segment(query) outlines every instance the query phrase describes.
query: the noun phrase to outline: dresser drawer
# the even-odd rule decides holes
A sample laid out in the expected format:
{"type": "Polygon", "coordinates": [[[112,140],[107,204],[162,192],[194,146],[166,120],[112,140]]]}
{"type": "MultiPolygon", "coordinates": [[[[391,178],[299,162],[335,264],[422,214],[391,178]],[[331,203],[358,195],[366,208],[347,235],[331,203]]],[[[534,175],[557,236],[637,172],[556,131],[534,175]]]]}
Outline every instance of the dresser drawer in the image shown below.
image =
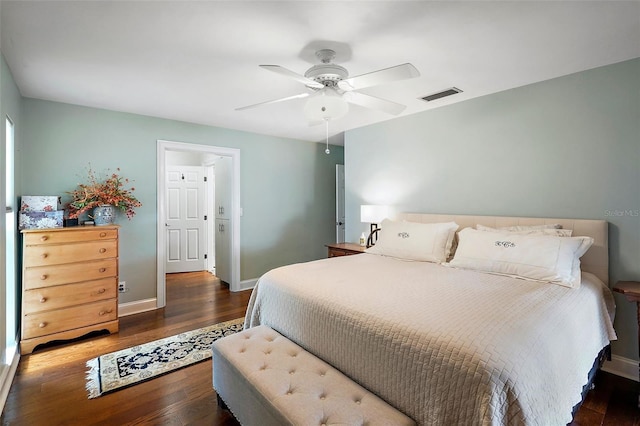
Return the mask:
{"type": "Polygon", "coordinates": [[[109,300],[91,303],[68,308],[31,314],[23,316],[23,339],[27,339],[46,335],[114,320],[117,318],[117,299],[109,300]]]}
{"type": "Polygon", "coordinates": [[[114,258],[103,260],[79,263],[25,268],[23,272],[23,281],[25,290],[80,282],[118,276],[118,260],[114,258]]]}
{"type": "Polygon", "coordinates": [[[118,229],[104,229],[90,228],[86,229],[74,228],[73,231],[63,232],[53,230],[49,231],[27,232],[24,233],[24,242],[26,246],[49,244],[55,244],[77,242],[96,240],[102,240],[117,239],[118,233],[118,229]]]}
{"type": "Polygon", "coordinates": [[[24,254],[24,266],[27,267],[63,264],[91,260],[111,258],[117,257],[118,244],[116,240],[106,240],[104,241],[95,241],[62,245],[51,245],[31,246],[28,251],[24,254]]]}
{"type": "Polygon", "coordinates": [[[107,279],[64,285],[34,289],[25,291],[24,295],[23,304],[24,313],[29,314],[37,312],[63,308],[80,304],[103,300],[111,299],[117,297],[117,285],[116,278],[107,278],[107,279]]]}
{"type": "Polygon", "coordinates": [[[326,246],[328,249],[328,258],[352,255],[364,253],[367,248],[358,244],[352,243],[337,243],[335,244],[327,244],[326,246]]]}

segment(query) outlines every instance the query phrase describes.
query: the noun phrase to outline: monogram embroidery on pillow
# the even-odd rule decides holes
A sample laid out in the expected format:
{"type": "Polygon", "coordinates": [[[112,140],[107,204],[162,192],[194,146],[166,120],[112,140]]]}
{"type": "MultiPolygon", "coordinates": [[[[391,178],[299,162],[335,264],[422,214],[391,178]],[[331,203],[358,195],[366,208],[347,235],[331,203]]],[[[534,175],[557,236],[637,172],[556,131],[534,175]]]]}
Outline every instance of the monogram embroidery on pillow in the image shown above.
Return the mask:
{"type": "Polygon", "coordinates": [[[516,244],[510,241],[495,241],[495,246],[501,247],[510,248],[516,247],[516,244]]]}
{"type": "Polygon", "coordinates": [[[396,235],[399,237],[405,239],[410,237],[409,233],[405,232],[400,232],[396,235]]]}

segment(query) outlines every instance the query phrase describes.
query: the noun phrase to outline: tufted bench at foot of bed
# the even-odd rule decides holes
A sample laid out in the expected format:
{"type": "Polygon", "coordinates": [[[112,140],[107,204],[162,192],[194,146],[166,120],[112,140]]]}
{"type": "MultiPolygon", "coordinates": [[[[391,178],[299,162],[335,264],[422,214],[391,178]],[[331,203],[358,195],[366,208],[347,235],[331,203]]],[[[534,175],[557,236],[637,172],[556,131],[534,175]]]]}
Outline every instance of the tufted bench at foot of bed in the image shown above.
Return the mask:
{"type": "Polygon", "coordinates": [[[339,424],[348,425],[415,425],[411,419],[356,383],[334,368],[270,328],[265,326],[259,326],[217,340],[213,345],[213,387],[224,404],[244,426],[258,425],[263,426],[302,425],[306,426],[339,424]]]}

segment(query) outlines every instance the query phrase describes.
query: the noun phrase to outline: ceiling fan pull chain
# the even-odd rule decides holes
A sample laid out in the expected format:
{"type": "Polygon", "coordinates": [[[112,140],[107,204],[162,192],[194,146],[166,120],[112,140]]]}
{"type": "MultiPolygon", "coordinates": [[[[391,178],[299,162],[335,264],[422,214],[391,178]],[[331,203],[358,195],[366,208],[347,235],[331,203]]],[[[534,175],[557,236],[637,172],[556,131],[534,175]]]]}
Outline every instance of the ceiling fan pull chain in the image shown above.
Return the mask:
{"type": "Polygon", "coordinates": [[[330,154],[330,151],[328,146],[329,130],[329,119],[325,118],[326,137],[326,145],[325,154],[330,154]]]}

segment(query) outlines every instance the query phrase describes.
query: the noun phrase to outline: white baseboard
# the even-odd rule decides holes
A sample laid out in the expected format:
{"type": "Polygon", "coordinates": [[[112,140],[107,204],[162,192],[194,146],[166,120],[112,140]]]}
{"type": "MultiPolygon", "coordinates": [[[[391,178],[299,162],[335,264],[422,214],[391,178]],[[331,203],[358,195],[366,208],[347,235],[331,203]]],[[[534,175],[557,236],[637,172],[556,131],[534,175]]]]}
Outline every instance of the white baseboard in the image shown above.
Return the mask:
{"type": "Polygon", "coordinates": [[[244,280],[240,282],[240,287],[239,291],[249,290],[254,288],[258,280],[258,278],[253,278],[255,279],[244,280]]]}
{"type": "Polygon", "coordinates": [[[602,367],[602,370],[616,375],[636,381],[640,381],[639,372],[639,365],[637,361],[616,355],[612,355],[611,361],[606,360],[602,367]]]}
{"type": "Polygon", "coordinates": [[[14,376],[15,376],[20,358],[19,350],[16,350],[13,357],[11,364],[7,366],[0,377],[0,412],[2,412],[11,387],[14,376]]]}
{"type": "Polygon", "coordinates": [[[118,305],[118,316],[121,317],[130,315],[149,311],[157,309],[157,298],[152,298],[133,302],[123,303],[118,305]]]}

